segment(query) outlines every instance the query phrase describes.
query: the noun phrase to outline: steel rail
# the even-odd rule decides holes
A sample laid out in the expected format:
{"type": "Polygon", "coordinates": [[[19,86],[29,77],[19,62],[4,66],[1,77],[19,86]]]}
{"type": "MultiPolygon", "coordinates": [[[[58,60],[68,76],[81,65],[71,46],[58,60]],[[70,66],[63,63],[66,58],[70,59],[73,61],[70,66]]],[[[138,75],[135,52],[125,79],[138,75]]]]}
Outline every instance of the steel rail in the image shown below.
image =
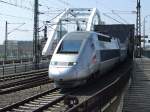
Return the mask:
{"type": "Polygon", "coordinates": [[[6,88],[14,86],[19,85],[30,82],[36,80],[37,80],[44,77],[48,77],[47,72],[43,72],[45,73],[41,73],[41,74],[37,76],[35,75],[31,77],[29,77],[19,80],[11,82],[0,84],[0,89],[6,88]]]}
{"type": "Polygon", "coordinates": [[[0,94],[7,94],[11,92],[19,91],[25,89],[31,88],[41,85],[49,83],[52,83],[52,80],[49,79],[47,73],[48,75],[48,71],[42,71],[40,72],[36,71],[39,73],[34,72],[34,73],[30,75],[30,78],[29,76],[24,78],[23,79],[10,82],[6,82],[8,83],[4,82],[4,83],[0,85],[0,94]]]}
{"type": "Polygon", "coordinates": [[[49,83],[53,83],[52,82],[50,79],[49,81],[47,77],[39,80],[31,81],[27,83],[20,85],[13,86],[8,88],[2,89],[0,91],[0,95],[5,94],[7,94],[13,92],[19,91],[25,89],[31,88],[45,84],[49,83]]]}
{"type": "Polygon", "coordinates": [[[15,74],[10,75],[0,76],[0,81],[14,80],[15,79],[22,78],[30,76],[33,76],[36,72],[36,75],[40,74],[41,72],[48,71],[47,69],[43,69],[41,70],[35,70],[28,72],[21,73],[15,74]]]}
{"type": "Polygon", "coordinates": [[[59,88],[55,88],[51,90],[34,96],[17,103],[11,105],[3,108],[1,110],[0,108],[0,112],[2,112],[7,111],[7,112],[11,111],[20,112],[20,111],[27,112],[39,112],[44,111],[56,109],[54,110],[60,110],[59,106],[62,106],[67,107],[67,106],[64,102],[65,98],[70,94],[78,91],[78,90],[82,88],[80,88],[70,91],[69,91],[65,93],[61,93],[59,88]]]}
{"type": "Polygon", "coordinates": [[[56,100],[62,97],[64,97],[64,94],[60,94],[60,92],[59,94],[60,90],[59,88],[55,88],[50,90],[49,90],[45,92],[39,94],[26,99],[17,103],[13,104],[9,106],[3,107],[5,108],[0,109],[0,112],[11,111],[23,110],[26,111],[24,110],[28,111],[31,110],[29,111],[34,111],[40,108],[44,105],[45,105],[44,102],[44,98],[46,103],[46,104],[51,103],[56,100]],[[48,99],[50,100],[45,100],[48,99]],[[43,104],[42,102],[43,100],[43,104]],[[31,108],[32,107],[34,108],[31,108]]]}

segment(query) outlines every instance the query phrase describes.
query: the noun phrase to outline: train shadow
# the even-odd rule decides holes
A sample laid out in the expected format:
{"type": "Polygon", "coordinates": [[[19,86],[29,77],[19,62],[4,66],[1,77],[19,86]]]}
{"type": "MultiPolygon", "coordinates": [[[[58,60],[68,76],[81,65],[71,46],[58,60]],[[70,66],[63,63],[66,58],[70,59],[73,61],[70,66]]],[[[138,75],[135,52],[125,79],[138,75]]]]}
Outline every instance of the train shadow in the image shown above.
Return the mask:
{"type": "Polygon", "coordinates": [[[108,72],[93,80],[92,80],[89,82],[83,85],[81,85],[75,88],[70,88],[66,90],[69,91],[76,90],[77,88],[77,91],[72,93],[71,95],[76,96],[82,96],[80,97],[84,96],[86,97],[87,95],[87,97],[92,95],[98,91],[102,89],[113,82],[116,78],[117,80],[117,76],[118,78],[120,74],[121,76],[122,71],[125,66],[127,66],[127,62],[128,63],[126,60],[125,62],[121,63],[114,67],[112,67],[114,68],[108,71],[108,72]]]}

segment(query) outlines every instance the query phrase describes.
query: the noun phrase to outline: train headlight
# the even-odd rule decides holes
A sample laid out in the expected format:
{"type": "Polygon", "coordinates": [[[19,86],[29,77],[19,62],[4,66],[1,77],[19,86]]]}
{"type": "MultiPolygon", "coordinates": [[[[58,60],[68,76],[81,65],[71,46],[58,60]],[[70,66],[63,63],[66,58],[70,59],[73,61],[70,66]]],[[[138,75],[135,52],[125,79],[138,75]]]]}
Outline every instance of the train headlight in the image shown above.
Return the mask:
{"type": "Polygon", "coordinates": [[[72,66],[78,64],[75,62],[70,62],[69,61],[68,66],[72,66]]]}
{"type": "Polygon", "coordinates": [[[57,65],[57,62],[55,61],[50,62],[51,65],[57,65]]]}

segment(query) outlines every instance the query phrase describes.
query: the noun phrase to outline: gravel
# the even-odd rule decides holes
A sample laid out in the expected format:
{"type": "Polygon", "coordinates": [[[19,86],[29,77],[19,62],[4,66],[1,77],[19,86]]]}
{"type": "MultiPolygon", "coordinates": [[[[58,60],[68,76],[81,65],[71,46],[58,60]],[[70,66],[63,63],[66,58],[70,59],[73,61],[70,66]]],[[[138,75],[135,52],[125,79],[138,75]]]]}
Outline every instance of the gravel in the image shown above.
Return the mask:
{"type": "Polygon", "coordinates": [[[0,95],[0,108],[3,108],[4,107],[12,104],[23,100],[34,95],[38,94],[50,89],[54,88],[54,85],[52,83],[48,83],[48,84],[43,85],[32,88],[27,89],[15,92],[8,94],[0,95]]]}

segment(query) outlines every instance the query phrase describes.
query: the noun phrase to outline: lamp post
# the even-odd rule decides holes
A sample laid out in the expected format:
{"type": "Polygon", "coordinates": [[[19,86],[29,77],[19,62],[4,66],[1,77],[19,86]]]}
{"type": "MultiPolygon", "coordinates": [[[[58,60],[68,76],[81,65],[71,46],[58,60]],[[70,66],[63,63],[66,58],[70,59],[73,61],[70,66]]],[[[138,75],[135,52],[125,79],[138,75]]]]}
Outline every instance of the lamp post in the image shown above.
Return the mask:
{"type": "Polygon", "coordinates": [[[143,23],[143,34],[144,40],[144,44],[143,48],[145,49],[145,28],[146,18],[150,16],[150,15],[146,15],[144,18],[143,23]]]}
{"type": "Polygon", "coordinates": [[[146,18],[150,16],[150,15],[146,15],[144,18],[143,23],[143,32],[144,42],[144,46],[143,46],[145,49],[145,28],[146,18]]]}
{"type": "Polygon", "coordinates": [[[8,57],[8,38],[9,34],[10,34],[15,31],[20,27],[24,25],[26,23],[8,23],[6,20],[5,27],[5,44],[4,42],[5,45],[4,51],[5,50],[4,54],[5,52],[4,57],[4,61],[6,61],[8,57]],[[19,26],[13,29],[9,32],[8,31],[8,25],[11,24],[21,24],[19,26]]]}
{"type": "Polygon", "coordinates": [[[6,20],[5,31],[5,52],[4,59],[6,62],[7,58],[7,44],[8,32],[8,24],[6,20]]]}

